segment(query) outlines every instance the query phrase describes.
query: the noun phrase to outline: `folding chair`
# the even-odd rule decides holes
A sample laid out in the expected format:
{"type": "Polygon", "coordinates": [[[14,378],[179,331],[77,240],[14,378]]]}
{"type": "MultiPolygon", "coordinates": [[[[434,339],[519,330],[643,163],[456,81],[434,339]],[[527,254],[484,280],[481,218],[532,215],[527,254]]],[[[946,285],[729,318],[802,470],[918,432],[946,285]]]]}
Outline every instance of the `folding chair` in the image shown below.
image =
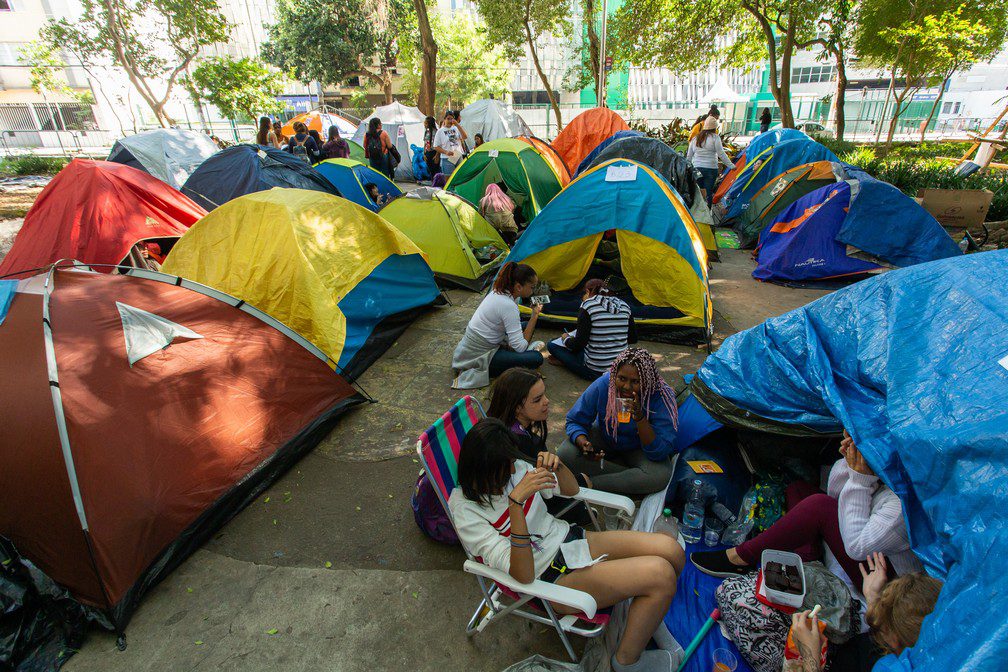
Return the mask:
{"type": "MultiPolygon", "coordinates": [[[[537,580],[527,584],[520,583],[507,573],[488,566],[465,550],[468,558],[464,564],[464,571],[475,576],[483,597],[466,628],[466,635],[472,635],[481,631],[496,619],[512,614],[555,628],[572,661],[578,660],[567,635],[571,633],[586,637],[595,637],[602,633],[609,620],[608,613],[599,613],[594,598],[588,593],[537,580]],[[579,610],[576,614],[558,616],[550,602],[561,604],[579,610]],[[508,606],[503,603],[504,596],[513,601],[508,606]]],[[[457,464],[462,441],[467,433],[485,414],[478,401],[466,395],[420,436],[417,443],[417,451],[426,474],[449,518],[448,498],[457,484],[457,464]]],[[[636,506],[628,497],[582,488],[572,500],[617,510],[623,519],[632,521],[636,506]]]]}

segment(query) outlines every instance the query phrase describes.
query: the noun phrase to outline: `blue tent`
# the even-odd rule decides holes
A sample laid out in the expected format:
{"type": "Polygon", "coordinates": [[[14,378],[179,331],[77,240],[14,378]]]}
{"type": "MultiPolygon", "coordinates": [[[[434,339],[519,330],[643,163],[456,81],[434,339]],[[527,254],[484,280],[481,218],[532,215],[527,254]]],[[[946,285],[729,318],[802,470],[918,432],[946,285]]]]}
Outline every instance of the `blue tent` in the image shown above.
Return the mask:
{"type": "Polygon", "coordinates": [[[745,148],[746,158],[750,161],[767,149],[783,142],[795,139],[811,139],[805,133],[799,130],[791,128],[781,128],[769,130],[756,136],[755,136],[745,148]]]}
{"type": "Polygon", "coordinates": [[[1008,653],[1008,614],[991,600],[1008,592],[1004,560],[1008,555],[1008,518],[1000,504],[1008,487],[1008,294],[1008,251],[996,251],[947,259],[891,272],[846,288],[731,337],[704,363],[690,387],[694,395],[716,418],[729,424],[765,422],[798,433],[849,431],[871,467],[902,499],[912,547],[932,574],[946,581],[935,611],[924,623],[917,645],[897,656],[885,657],[874,668],[881,671],[995,669],[1008,653]]]}
{"type": "Polygon", "coordinates": [[[339,191],[313,168],[300,159],[282,150],[258,145],[240,144],[225,149],[204,161],[188,178],[180,190],[208,211],[240,196],[277,187],[285,187],[315,190],[341,196],[339,191]]]}
{"type": "Polygon", "coordinates": [[[758,155],[750,157],[748,149],[745,155],[748,163],[728,190],[720,203],[727,209],[721,220],[722,226],[740,216],[755,194],[769,181],[790,169],[800,165],[817,161],[839,161],[832,151],[819,143],[805,137],[782,141],[764,150],[758,155]]]}
{"type": "Polygon", "coordinates": [[[806,281],[872,272],[881,268],[876,260],[892,266],[903,267],[961,255],[960,249],[936,220],[913,200],[888,183],[882,182],[851,166],[844,166],[846,180],[821,187],[807,194],[783,210],[762,231],[756,253],[759,264],[752,274],[755,279],[775,281],[806,281]]]}
{"type": "MultiPolygon", "coordinates": [[[[631,130],[622,130],[618,131],[601,142],[585,157],[577,167],[574,177],[575,178],[588,169],[592,164],[597,156],[610,145],[616,141],[626,138],[637,137],[645,135],[639,131],[631,130]]],[[[617,157],[621,159],[627,157],[617,157]]]]}
{"type": "Polygon", "coordinates": [[[316,165],[315,169],[330,183],[336,188],[343,197],[371,210],[376,212],[381,208],[371,199],[364,186],[370,183],[376,185],[381,196],[390,200],[403,195],[401,189],[385,176],[372,168],[358,161],[350,159],[328,159],[316,165]]]}

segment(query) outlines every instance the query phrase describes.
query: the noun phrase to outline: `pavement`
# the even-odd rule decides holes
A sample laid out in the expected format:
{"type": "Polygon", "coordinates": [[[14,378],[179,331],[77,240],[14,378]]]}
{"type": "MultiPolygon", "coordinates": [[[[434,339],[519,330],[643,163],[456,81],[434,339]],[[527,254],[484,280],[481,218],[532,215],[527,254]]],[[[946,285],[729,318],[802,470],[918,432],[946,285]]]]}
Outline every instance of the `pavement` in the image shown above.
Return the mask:
{"type": "MultiPolygon", "coordinates": [[[[429,310],[358,381],[377,402],[353,409],[321,444],[145,597],[127,629],[127,649],[117,650],[114,635],[96,630],[63,670],[104,672],[327,670],[345,672],[410,669],[445,672],[502,669],[534,653],[565,660],[564,650],[551,629],[516,618],[505,619],[472,639],[463,630],[480,597],[475,580],[462,573],[463,551],[429,540],[415,526],[409,501],[419,468],[414,451],[415,437],[458,398],[449,386],[451,353],[481,297],[471,292],[450,291],[452,305],[429,310]]],[[[826,292],[791,289],[752,281],[749,253],[722,249],[723,262],[714,264],[711,275],[717,345],[724,337],[809,302],[826,292]]],[[[564,415],[585,385],[562,368],[544,366],[551,406],[550,444],[561,442],[564,415]]],[[[706,349],[644,342],[659,360],[664,377],[675,386],[702,364],[706,349]]],[[[560,331],[541,327],[536,338],[554,338],[560,331]]],[[[475,395],[485,401],[486,389],[475,395]]]]}

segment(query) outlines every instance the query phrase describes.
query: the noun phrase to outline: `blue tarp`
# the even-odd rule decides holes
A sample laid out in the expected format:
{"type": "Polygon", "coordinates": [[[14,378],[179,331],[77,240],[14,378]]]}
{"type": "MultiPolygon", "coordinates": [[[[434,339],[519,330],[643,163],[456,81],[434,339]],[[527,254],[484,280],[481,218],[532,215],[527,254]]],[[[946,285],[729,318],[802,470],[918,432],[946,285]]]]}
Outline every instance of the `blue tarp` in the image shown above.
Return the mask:
{"type": "Polygon", "coordinates": [[[2,325],[8,312],[14,297],[18,283],[18,280],[0,280],[0,325],[2,325]]]}
{"type": "Polygon", "coordinates": [[[722,225],[740,216],[753,197],[760,189],[774,178],[790,169],[803,164],[821,160],[839,161],[832,151],[819,143],[805,137],[784,141],[774,146],[772,150],[763,156],[763,160],[758,167],[754,163],[756,156],[750,157],[747,149],[746,158],[749,163],[730,187],[722,200],[727,209],[722,221],[722,225]]]}
{"type": "MultiPolygon", "coordinates": [[[[578,166],[574,176],[575,178],[589,168],[600,153],[615,141],[627,138],[643,136],[642,132],[631,130],[622,130],[615,133],[597,145],[581,162],[578,166]]],[[[628,157],[618,157],[622,159],[628,157]]]]}
{"type": "Polygon", "coordinates": [[[307,163],[287,152],[277,149],[258,145],[240,144],[225,149],[204,161],[189,177],[181,188],[182,192],[208,211],[240,196],[277,187],[286,187],[316,190],[341,196],[339,191],[307,163]]]}
{"type": "Polygon", "coordinates": [[[774,421],[803,424],[827,432],[846,427],[873,469],[901,497],[913,548],[932,574],[946,581],[934,614],[925,620],[917,645],[897,657],[887,656],[875,667],[876,671],[997,669],[1008,653],[1008,619],[999,597],[1008,593],[1008,517],[1002,504],[1008,486],[1008,251],[995,251],[947,259],[893,271],[846,288],[731,337],[703,365],[696,377],[715,393],[740,408],[774,421]]]}

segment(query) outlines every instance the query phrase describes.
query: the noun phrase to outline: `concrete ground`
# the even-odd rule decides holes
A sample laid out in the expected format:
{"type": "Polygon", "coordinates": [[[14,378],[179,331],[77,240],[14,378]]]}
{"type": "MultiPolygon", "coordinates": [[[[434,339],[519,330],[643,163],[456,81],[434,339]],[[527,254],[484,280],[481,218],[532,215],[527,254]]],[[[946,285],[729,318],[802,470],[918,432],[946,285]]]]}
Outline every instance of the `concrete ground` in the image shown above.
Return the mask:
{"type": "MultiPolygon", "coordinates": [[[[463,552],[427,539],[414,524],[409,500],[418,470],[413,448],[417,435],[458,398],[449,387],[451,352],[481,296],[452,290],[452,306],[432,310],[415,322],[359,382],[378,402],[349,412],[328,438],[257,501],[235,517],[213,539],[147,595],[127,629],[128,648],[118,652],[113,635],[96,631],[65,667],[66,671],[136,672],[170,670],[328,670],[344,672],[409,669],[445,672],[501,669],[536,652],[563,660],[564,650],[551,630],[513,617],[469,640],[463,630],[479,598],[475,581],[462,573],[463,552]]],[[[711,281],[718,339],[804,304],[824,293],[757,283],[748,276],[753,267],[746,252],[724,250],[722,263],[714,264],[711,281]]],[[[585,384],[561,368],[544,366],[551,406],[551,443],[560,443],[564,415],[585,384]]],[[[707,353],[701,348],[645,343],[660,359],[667,381],[681,386],[683,374],[695,372],[707,353]]],[[[560,332],[543,328],[536,336],[554,338],[560,332]]]]}

